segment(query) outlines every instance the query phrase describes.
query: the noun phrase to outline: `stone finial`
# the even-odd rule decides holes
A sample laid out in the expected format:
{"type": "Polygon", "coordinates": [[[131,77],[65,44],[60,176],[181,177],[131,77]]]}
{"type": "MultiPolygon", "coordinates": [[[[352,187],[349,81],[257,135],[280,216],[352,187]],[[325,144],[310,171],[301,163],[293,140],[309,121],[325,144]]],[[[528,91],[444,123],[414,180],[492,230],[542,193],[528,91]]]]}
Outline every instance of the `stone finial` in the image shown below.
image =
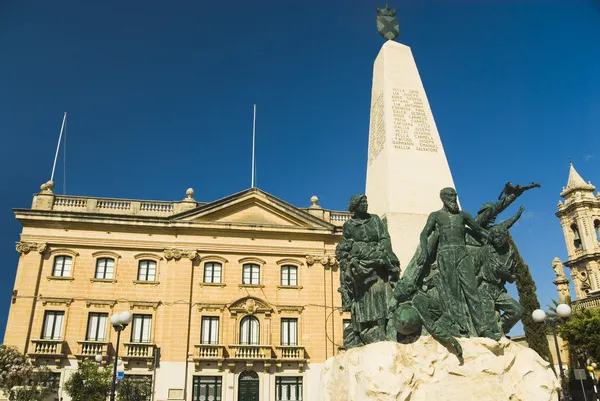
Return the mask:
{"type": "Polygon", "coordinates": [[[54,188],[54,182],[50,180],[41,185],[40,188],[41,191],[44,192],[48,193],[52,193],[52,189],[54,188]]]}
{"type": "Polygon", "coordinates": [[[193,199],[195,193],[193,189],[194,188],[188,188],[186,191],[186,195],[188,199],[193,199]]]}
{"type": "Polygon", "coordinates": [[[560,196],[564,198],[573,192],[581,191],[592,192],[596,190],[595,186],[588,181],[587,183],[579,174],[575,169],[572,163],[570,165],[569,176],[567,186],[563,188],[563,190],[560,195],[560,196]]]}
{"type": "Polygon", "coordinates": [[[315,195],[314,195],[310,198],[311,204],[310,208],[322,208],[318,205],[319,199],[316,195],[315,195]]]}

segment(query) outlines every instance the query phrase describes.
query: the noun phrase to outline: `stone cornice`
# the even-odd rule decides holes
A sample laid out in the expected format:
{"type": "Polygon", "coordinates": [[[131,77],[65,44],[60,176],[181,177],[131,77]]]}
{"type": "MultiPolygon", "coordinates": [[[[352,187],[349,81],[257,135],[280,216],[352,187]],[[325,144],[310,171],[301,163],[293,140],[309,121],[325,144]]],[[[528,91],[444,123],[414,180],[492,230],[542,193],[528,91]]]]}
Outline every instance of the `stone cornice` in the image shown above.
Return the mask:
{"type": "Polygon", "coordinates": [[[165,259],[170,260],[179,260],[182,258],[186,258],[192,260],[192,261],[198,257],[198,252],[195,250],[186,250],[175,248],[165,248],[164,253],[165,259]]]}
{"type": "Polygon", "coordinates": [[[36,251],[41,254],[42,254],[46,251],[47,247],[47,243],[29,242],[22,241],[16,243],[16,251],[21,254],[27,254],[31,251],[36,251]]]}
{"type": "Polygon", "coordinates": [[[594,209],[596,208],[600,208],[600,200],[596,199],[597,200],[587,199],[585,200],[580,200],[572,202],[562,206],[555,214],[556,217],[561,217],[566,214],[571,213],[576,209],[581,208],[585,209],[586,208],[594,209]]]}
{"type": "Polygon", "coordinates": [[[568,268],[572,268],[574,267],[580,263],[594,260],[598,260],[599,257],[600,259],[600,252],[590,252],[592,253],[585,254],[569,260],[565,262],[564,261],[564,265],[570,267],[568,268]]]}

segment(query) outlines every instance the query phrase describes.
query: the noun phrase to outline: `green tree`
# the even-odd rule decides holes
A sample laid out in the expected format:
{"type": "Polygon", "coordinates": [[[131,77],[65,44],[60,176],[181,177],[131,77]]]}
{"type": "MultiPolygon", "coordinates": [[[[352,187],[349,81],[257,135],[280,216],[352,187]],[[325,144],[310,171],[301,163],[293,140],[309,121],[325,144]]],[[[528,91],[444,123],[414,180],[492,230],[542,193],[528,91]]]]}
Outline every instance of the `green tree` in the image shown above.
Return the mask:
{"type": "Polygon", "coordinates": [[[145,401],[149,400],[152,393],[152,381],[146,377],[136,378],[130,376],[126,377],[118,383],[118,401],[145,401]]]}
{"type": "Polygon", "coordinates": [[[56,391],[58,384],[52,378],[52,374],[46,366],[35,367],[25,355],[21,353],[14,347],[0,345],[0,388],[8,397],[9,401],[39,401],[49,396],[56,391]]]}
{"type": "Polygon", "coordinates": [[[596,361],[600,360],[600,309],[587,309],[576,312],[563,323],[559,327],[559,333],[562,338],[567,341],[572,350],[585,359],[590,358],[596,361]]]}
{"type": "Polygon", "coordinates": [[[105,401],[111,389],[112,373],[110,369],[104,368],[100,368],[99,364],[88,360],[84,360],[79,364],[78,368],[69,378],[64,385],[66,393],[70,396],[73,401],[105,401]]]}
{"type": "Polygon", "coordinates": [[[540,304],[536,294],[536,286],[529,269],[520,255],[512,237],[510,239],[512,247],[515,249],[517,256],[516,277],[516,285],[519,297],[519,302],[523,309],[522,321],[526,339],[530,348],[534,350],[545,360],[550,362],[553,367],[552,359],[547,338],[547,325],[533,322],[532,313],[533,311],[540,308],[540,304]]]}

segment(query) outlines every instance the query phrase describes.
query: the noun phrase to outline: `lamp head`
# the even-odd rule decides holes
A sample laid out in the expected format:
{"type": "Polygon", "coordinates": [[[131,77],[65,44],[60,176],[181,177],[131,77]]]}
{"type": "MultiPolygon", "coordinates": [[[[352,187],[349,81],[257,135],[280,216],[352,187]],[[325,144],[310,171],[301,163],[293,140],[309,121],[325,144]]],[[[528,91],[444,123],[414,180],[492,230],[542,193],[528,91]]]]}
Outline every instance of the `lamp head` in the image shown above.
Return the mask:
{"type": "Polygon", "coordinates": [[[99,363],[101,362],[103,358],[102,355],[96,355],[95,357],[95,361],[99,363]]]}
{"type": "Polygon", "coordinates": [[[545,321],[546,317],[546,313],[542,310],[540,309],[536,309],[536,310],[532,312],[532,319],[536,322],[540,323],[545,321]]]}
{"type": "Polygon", "coordinates": [[[567,318],[571,315],[572,311],[570,306],[566,304],[561,304],[556,307],[556,312],[559,317],[563,318],[567,318]]]}
{"type": "Polygon", "coordinates": [[[119,314],[121,322],[121,324],[126,325],[130,324],[132,320],[133,317],[130,311],[124,311],[119,314]]]}
{"type": "Polygon", "coordinates": [[[116,314],[111,316],[110,321],[111,325],[115,326],[117,325],[121,325],[121,323],[120,314],[116,314]]]}

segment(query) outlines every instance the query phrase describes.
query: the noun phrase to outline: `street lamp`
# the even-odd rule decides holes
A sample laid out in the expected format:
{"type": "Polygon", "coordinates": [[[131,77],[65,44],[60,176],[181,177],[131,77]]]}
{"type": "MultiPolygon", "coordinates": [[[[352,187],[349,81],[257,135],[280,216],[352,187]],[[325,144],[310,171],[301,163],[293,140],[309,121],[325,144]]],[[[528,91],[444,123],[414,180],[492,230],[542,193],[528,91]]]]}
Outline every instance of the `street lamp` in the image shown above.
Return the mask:
{"type": "Polygon", "coordinates": [[[98,354],[99,355],[96,355],[94,359],[95,359],[95,361],[99,363],[102,362],[103,358],[102,355],[98,354]]]}
{"type": "Polygon", "coordinates": [[[132,314],[128,310],[120,313],[113,315],[110,320],[111,324],[117,333],[117,339],[115,351],[114,364],[113,372],[112,385],[110,397],[110,401],[115,401],[116,393],[116,384],[117,368],[119,360],[118,357],[118,352],[121,332],[123,331],[132,320],[133,318],[132,314]]]}
{"type": "MultiPolygon", "coordinates": [[[[558,342],[557,329],[559,322],[557,318],[548,318],[545,312],[540,309],[536,309],[532,314],[533,320],[538,323],[547,323],[552,329],[556,350],[558,364],[561,378],[561,382],[563,393],[563,399],[566,401],[570,401],[572,400],[565,377],[564,371],[560,354],[560,350],[558,342]]],[[[561,318],[566,319],[571,315],[571,309],[569,305],[563,304],[559,304],[556,308],[556,315],[561,318]]]]}

